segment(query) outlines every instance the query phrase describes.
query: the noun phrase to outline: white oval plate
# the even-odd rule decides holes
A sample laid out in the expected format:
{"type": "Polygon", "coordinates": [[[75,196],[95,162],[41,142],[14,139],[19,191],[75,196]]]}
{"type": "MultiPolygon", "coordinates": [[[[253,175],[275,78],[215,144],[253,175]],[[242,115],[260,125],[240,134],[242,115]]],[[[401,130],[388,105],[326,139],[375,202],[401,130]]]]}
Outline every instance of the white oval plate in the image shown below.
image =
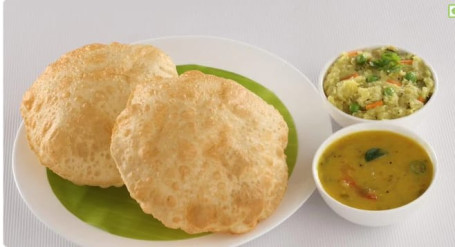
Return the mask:
{"type": "Polygon", "coordinates": [[[201,36],[184,36],[161,38],[136,42],[150,44],[157,46],[170,56],[176,64],[196,64],[213,67],[233,72],[249,78],[263,85],[275,93],[285,105],[293,117],[298,135],[298,151],[296,164],[290,179],[286,193],[279,207],[270,217],[259,223],[255,229],[248,233],[239,235],[221,234],[212,234],[196,238],[174,241],[150,241],[133,239],[117,236],[96,228],[82,221],[65,209],[53,193],[48,182],[45,168],[39,164],[38,160],[28,146],[24,126],[19,127],[13,150],[13,171],[16,184],[22,197],[32,212],[49,227],[69,240],[84,246],[108,247],[119,246],[137,247],[166,246],[232,246],[239,245],[258,237],[277,226],[289,217],[305,202],[315,189],[311,171],[312,158],[317,148],[332,132],[330,118],[323,108],[322,101],[313,85],[304,74],[282,59],[264,50],[239,42],[220,38],[201,36]]]}

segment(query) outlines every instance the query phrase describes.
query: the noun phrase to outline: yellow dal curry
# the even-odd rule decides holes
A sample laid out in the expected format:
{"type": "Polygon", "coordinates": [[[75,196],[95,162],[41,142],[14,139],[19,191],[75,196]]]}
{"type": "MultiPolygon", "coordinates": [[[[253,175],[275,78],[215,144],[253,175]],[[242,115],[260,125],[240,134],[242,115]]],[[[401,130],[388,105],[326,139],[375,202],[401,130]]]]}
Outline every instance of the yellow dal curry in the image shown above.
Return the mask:
{"type": "Polygon", "coordinates": [[[404,136],[387,131],[364,131],[343,137],[332,144],[325,150],[319,161],[318,172],[320,180],[325,190],[334,198],[342,203],[352,207],[370,210],[384,210],[402,206],[418,198],[429,186],[433,177],[433,166],[429,157],[425,150],[414,141],[404,136]]]}

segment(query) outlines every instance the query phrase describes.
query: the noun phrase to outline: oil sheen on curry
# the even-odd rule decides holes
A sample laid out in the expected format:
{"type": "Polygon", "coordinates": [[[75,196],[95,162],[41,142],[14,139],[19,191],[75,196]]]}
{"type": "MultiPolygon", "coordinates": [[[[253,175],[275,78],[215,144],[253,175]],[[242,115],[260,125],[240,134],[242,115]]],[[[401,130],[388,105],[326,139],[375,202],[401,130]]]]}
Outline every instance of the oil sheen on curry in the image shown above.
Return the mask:
{"type": "Polygon", "coordinates": [[[332,144],[325,150],[319,161],[318,172],[320,180],[324,188],[333,198],[346,205],[360,209],[373,210],[386,210],[402,206],[414,200],[426,191],[433,178],[433,166],[430,158],[424,149],[416,142],[404,136],[387,131],[364,131],[343,137],[332,144]]]}

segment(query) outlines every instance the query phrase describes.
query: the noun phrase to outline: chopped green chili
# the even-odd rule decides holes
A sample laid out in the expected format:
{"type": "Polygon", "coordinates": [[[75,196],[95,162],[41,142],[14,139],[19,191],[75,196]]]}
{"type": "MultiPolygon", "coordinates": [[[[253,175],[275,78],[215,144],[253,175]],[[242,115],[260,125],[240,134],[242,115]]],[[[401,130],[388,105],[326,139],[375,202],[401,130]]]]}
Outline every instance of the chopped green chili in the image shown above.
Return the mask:
{"type": "Polygon", "coordinates": [[[426,166],[425,162],[419,160],[415,160],[410,162],[410,168],[413,173],[417,174],[421,174],[426,172],[426,166]]]}
{"type": "Polygon", "coordinates": [[[367,59],[366,58],[363,54],[360,54],[356,56],[355,60],[358,65],[362,65],[366,63],[367,59]]]}

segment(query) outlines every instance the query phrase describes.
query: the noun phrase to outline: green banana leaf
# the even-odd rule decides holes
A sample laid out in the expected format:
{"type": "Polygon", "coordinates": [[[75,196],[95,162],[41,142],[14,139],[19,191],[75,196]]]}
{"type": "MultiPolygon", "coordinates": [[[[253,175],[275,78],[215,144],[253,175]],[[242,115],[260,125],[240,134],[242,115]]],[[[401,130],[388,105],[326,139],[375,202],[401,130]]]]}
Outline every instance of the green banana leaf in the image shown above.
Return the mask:
{"type": "MultiPolygon", "coordinates": [[[[170,229],[166,227],[152,216],[144,213],[139,206],[136,201],[131,198],[125,186],[118,188],[112,187],[104,189],[99,187],[85,186],[78,186],[67,180],[63,179],[48,169],[47,175],[50,186],[58,199],[70,212],[83,221],[89,224],[113,234],[130,238],[146,240],[177,240],[198,237],[208,234],[188,234],[181,230],[177,229],[170,229]]],[[[296,161],[298,146],[296,129],[292,117],[282,102],[271,91],[254,81],[235,73],[219,69],[197,65],[179,65],[177,68],[179,74],[189,70],[198,70],[210,74],[234,80],[259,96],[267,102],[275,107],[283,116],[289,128],[288,145],[285,151],[287,158],[287,163],[289,171],[289,176],[291,175],[296,161]]]]}

